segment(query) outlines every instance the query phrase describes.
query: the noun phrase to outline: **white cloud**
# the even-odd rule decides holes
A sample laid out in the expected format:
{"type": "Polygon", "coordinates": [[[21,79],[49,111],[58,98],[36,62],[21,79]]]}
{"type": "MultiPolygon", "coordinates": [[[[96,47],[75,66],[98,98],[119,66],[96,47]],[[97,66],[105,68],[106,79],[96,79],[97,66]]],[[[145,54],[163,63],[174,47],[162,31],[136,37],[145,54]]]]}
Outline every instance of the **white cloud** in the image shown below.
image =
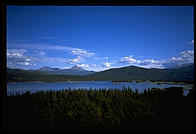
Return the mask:
{"type": "Polygon", "coordinates": [[[138,60],[134,58],[133,59],[133,55],[129,55],[131,56],[123,57],[121,58],[119,62],[120,63],[131,65],[133,65],[146,68],[164,68],[164,66],[159,62],[161,61],[151,59],[139,60],[138,60]]]}
{"type": "Polygon", "coordinates": [[[178,64],[178,65],[182,64],[193,63],[194,61],[194,51],[192,50],[186,50],[188,51],[183,51],[179,53],[181,54],[177,57],[171,57],[170,59],[162,60],[161,62],[163,65],[178,64]]]}
{"type": "Polygon", "coordinates": [[[133,55],[131,55],[127,57],[122,57],[119,62],[119,63],[130,64],[140,63],[142,61],[138,60],[137,60],[133,58],[133,55]]]}
{"type": "Polygon", "coordinates": [[[75,55],[85,57],[90,57],[94,55],[96,53],[90,52],[88,52],[88,51],[84,49],[71,47],[56,45],[43,44],[21,44],[10,42],[12,43],[7,44],[10,46],[11,45],[17,48],[22,48],[20,47],[27,49],[35,49],[40,50],[40,49],[42,50],[47,49],[45,50],[50,49],[55,50],[66,51],[73,55],[75,55]]]}
{"type": "Polygon", "coordinates": [[[24,66],[25,64],[26,66],[30,64],[29,62],[24,62],[24,66]]]}
{"type": "Polygon", "coordinates": [[[26,56],[25,53],[28,52],[24,49],[7,49],[7,63],[8,67],[13,67],[22,66],[25,65],[23,66],[37,65],[34,63],[36,60],[36,59],[32,57],[26,56]]]}
{"type": "Polygon", "coordinates": [[[181,54],[181,57],[187,58],[194,57],[194,51],[192,50],[193,51],[189,50],[186,50],[188,51],[183,51],[179,54],[181,54]]]}
{"type": "Polygon", "coordinates": [[[182,64],[193,63],[194,61],[194,51],[192,50],[186,50],[188,51],[184,51],[180,52],[180,55],[176,57],[172,57],[168,59],[160,60],[148,59],[142,60],[138,60],[132,57],[134,56],[131,55],[126,57],[122,57],[119,62],[120,63],[131,65],[133,65],[146,68],[161,68],[161,69],[166,67],[182,64]]]}
{"type": "Polygon", "coordinates": [[[106,60],[110,58],[108,57],[104,57],[106,60]]]}
{"type": "Polygon", "coordinates": [[[111,63],[107,62],[104,62],[103,65],[103,67],[111,67],[111,63]]]}
{"type": "Polygon", "coordinates": [[[32,66],[37,65],[35,64],[39,62],[50,63],[58,62],[61,63],[66,63],[70,60],[64,58],[56,57],[42,57],[40,56],[38,51],[30,51],[30,52],[24,49],[7,49],[7,66],[9,67],[18,68],[26,66],[32,66]]]}
{"type": "Polygon", "coordinates": [[[27,58],[26,61],[31,61],[31,59],[27,58]]]}
{"type": "Polygon", "coordinates": [[[98,66],[95,64],[78,64],[77,66],[84,68],[85,70],[92,71],[101,71],[105,69],[109,69],[105,67],[98,66]]]}
{"type": "Polygon", "coordinates": [[[94,55],[94,53],[90,53],[83,49],[76,48],[72,48],[71,53],[74,55],[82,56],[86,57],[90,57],[94,55]]]}
{"type": "MultiPolygon", "coordinates": [[[[93,58],[91,59],[97,60],[101,58],[93,57],[92,56],[96,54],[83,49],[56,45],[40,44],[25,44],[23,48],[25,49],[7,49],[7,64],[10,66],[27,66],[36,65],[37,62],[50,63],[54,63],[56,62],[61,63],[78,64],[81,66],[96,70],[98,71],[110,68],[112,63],[108,62],[104,62],[103,64],[98,65],[85,63],[81,64],[85,59],[87,57],[91,57],[93,58]],[[43,51],[47,49],[60,50],[60,51],[67,52],[71,54],[76,56],[75,58],[71,59],[67,59],[59,57],[52,57],[54,58],[49,57],[45,57],[45,52],[43,51]]],[[[194,61],[194,50],[186,50],[188,51],[183,51],[179,53],[179,55],[171,57],[171,58],[161,60],[149,59],[140,60],[135,58],[134,57],[133,55],[127,56],[120,58],[119,62],[117,63],[122,63],[121,65],[125,64],[130,65],[134,65],[147,68],[164,68],[173,65],[180,64],[193,63],[194,61]]],[[[193,44],[194,44],[194,40],[188,43],[193,44]]],[[[109,57],[104,57],[105,60],[109,59],[109,57]]],[[[16,45],[12,45],[13,47],[18,46],[16,45]]],[[[22,48],[19,44],[18,47],[22,48]]]]}
{"type": "Polygon", "coordinates": [[[178,62],[184,60],[180,57],[176,58],[177,57],[173,57],[169,59],[171,62],[178,62]]]}
{"type": "Polygon", "coordinates": [[[87,64],[81,64],[76,66],[81,67],[89,68],[89,65],[87,64]]]}
{"type": "Polygon", "coordinates": [[[23,54],[27,51],[24,49],[7,49],[7,57],[10,58],[14,57],[15,58],[19,58],[23,57],[23,54]]]}
{"type": "Polygon", "coordinates": [[[81,62],[83,58],[80,56],[75,57],[77,58],[71,59],[70,59],[68,63],[71,64],[80,63],[81,62]]]}
{"type": "Polygon", "coordinates": [[[152,64],[156,65],[160,64],[160,61],[151,59],[149,60],[145,60],[137,62],[141,65],[145,65],[152,64]]]}
{"type": "Polygon", "coordinates": [[[138,65],[139,67],[148,68],[155,68],[164,69],[166,67],[161,64],[147,64],[145,65],[138,65]]]}

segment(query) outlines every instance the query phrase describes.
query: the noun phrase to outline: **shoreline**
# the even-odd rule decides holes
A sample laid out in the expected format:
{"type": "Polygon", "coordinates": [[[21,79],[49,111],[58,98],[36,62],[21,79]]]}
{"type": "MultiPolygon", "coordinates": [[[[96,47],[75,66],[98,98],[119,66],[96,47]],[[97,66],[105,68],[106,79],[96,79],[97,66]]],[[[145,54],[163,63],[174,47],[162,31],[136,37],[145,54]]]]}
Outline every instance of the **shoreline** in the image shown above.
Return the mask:
{"type": "Polygon", "coordinates": [[[128,80],[122,81],[124,80],[120,81],[122,80],[118,81],[108,80],[67,80],[65,81],[17,81],[7,82],[7,84],[10,83],[17,83],[22,82],[26,83],[24,82],[40,83],[48,83],[63,82],[85,82],[83,81],[88,82],[92,82],[105,81],[109,81],[113,83],[118,83],[127,82],[142,83],[149,83],[164,84],[172,84],[187,85],[192,85],[195,83],[191,81],[156,81],[152,80],[154,81],[148,80],[128,80]]]}

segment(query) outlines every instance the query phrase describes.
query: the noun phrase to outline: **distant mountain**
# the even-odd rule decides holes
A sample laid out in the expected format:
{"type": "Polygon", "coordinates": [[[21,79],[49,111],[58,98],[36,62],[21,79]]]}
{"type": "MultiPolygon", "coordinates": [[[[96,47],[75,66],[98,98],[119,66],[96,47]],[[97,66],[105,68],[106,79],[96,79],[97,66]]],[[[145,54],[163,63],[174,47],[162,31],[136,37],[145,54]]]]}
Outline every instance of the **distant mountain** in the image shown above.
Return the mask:
{"type": "Polygon", "coordinates": [[[62,69],[56,68],[51,68],[47,66],[45,66],[41,68],[40,67],[39,71],[60,71],[62,69]]]}
{"type": "Polygon", "coordinates": [[[176,69],[184,67],[194,67],[194,63],[190,63],[186,64],[182,64],[173,66],[166,68],[167,69],[169,70],[176,69]]]}
{"type": "Polygon", "coordinates": [[[120,68],[111,69],[95,73],[91,74],[87,76],[89,79],[96,80],[121,80],[119,81],[128,80],[154,80],[173,81],[193,81],[194,79],[194,65],[192,64],[189,65],[180,67],[173,69],[159,69],[153,68],[149,69],[133,66],[124,67],[120,68]]]}
{"type": "Polygon", "coordinates": [[[45,72],[49,74],[62,75],[86,75],[94,73],[94,71],[88,71],[76,65],[77,66],[74,66],[68,69],[53,68],[51,68],[47,66],[45,66],[39,69],[38,71],[40,71],[45,72]]]}
{"type": "Polygon", "coordinates": [[[153,68],[149,69],[133,66],[124,67],[120,68],[115,68],[99,72],[94,72],[87,71],[77,66],[67,69],[61,69],[45,67],[41,68],[38,70],[33,71],[17,69],[7,69],[7,78],[9,82],[14,81],[53,81],[82,80],[108,80],[119,81],[140,80],[144,80],[165,81],[194,81],[194,64],[188,64],[190,65],[185,65],[173,68],[167,69],[159,69],[153,68]],[[90,72],[91,74],[88,73],[90,72]],[[73,75],[68,75],[71,74],[73,75]],[[89,75],[84,75],[87,74],[89,75]]]}
{"type": "Polygon", "coordinates": [[[82,80],[81,76],[71,75],[61,75],[49,74],[45,72],[41,71],[33,70],[34,71],[30,70],[15,69],[7,68],[7,82],[18,82],[23,81],[21,82],[30,81],[41,81],[48,82],[63,81],[78,80],[82,80]]]}
{"type": "Polygon", "coordinates": [[[161,69],[154,69],[156,68],[151,69],[143,68],[135,66],[127,66],[129,67],[116,68],[103,71],[88,75],[89,78],[97,80],[121,80],[119,81],[128,80],[165,80],[169,74],[170,73],[165,70],[161,69]]]}
{"type": "Polygon", "coordinates": [[[70,68],[70,70],[85,71],[87,70],[85,70],[80,67],[76,65],[70,68]]]}
{"type": "Polygon", "coordinates": [[[171,68],[167,69],[170,74],[175,76],[175,77],[184,81],[184,80],[188,80],[189,81],[194,80],[194,63],[189,63],[191,64],[184,64],[179,66],[175,66],[171,68]]]}

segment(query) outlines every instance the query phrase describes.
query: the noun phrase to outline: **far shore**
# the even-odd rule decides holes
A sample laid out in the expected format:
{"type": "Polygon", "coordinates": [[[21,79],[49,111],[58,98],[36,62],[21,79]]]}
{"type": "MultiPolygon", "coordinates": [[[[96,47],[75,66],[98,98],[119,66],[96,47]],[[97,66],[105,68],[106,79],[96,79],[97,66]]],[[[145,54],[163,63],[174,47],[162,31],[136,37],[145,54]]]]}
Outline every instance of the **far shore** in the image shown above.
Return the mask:
{"type": "Polygon", "coordinates": [[[78,82],[87,81],[91,82],[94,81],[110,81],[114,83],[129,82],[144,83],[148,82],[149,84],[149,82],[153,83],[162,84],[177,84],[182,85],[187,84],[191,84],[195,83],[191,81],[186,82],[188,81],[156,81],[152,80],[154,81],[148,80],[118,80],[120,81],[114,80],[68,80],[64,81],[12,81],[10,82],[10,81],[6,83],[10,83],[24,82],[28,82],[41,83],[45,83],[60,82],[75,82],[80,81],[78,82]]]}
{"type": "Polygon", "coordinates": [[[170,83],[171,84],[183,84],[181,85],[186,84],[191,84],[195,83],[191,81],[186,82],[188,81],[156,81],[152,80],[154,81],[148,80],[127,80],[123,81],[124,80],[120,81],[111,81],[115,83],[126,82],[130,82],[143,83],[149,82],[153,83],[162,84],[170,83]]]}

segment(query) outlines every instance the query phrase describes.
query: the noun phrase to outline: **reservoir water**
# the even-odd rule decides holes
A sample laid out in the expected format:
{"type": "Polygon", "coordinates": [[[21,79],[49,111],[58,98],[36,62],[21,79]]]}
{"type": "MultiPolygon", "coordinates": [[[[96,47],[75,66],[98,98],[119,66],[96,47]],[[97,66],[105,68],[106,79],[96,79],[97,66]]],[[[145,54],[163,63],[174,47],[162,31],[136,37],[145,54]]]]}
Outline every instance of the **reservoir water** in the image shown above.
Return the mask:
{"type": "Polygon", "coordinates": [[[111,89],[120,89],[120,90],[124,87],[130,87],[133,91],[137,88],[139,92],[143,92],[145,90],[143,89],[159,88],[161,89],[171,87],[183,87],[184,89],[184,95],[187,95],[189,91],[192,87],[191,85],[186,84],[166,83],[157,83],[148,81],[144,82],[138,82],[134,81],[130,82],[122,82],[102,81],[68,81],[66,82],[17,82],[7,83],[7,93],[8,95],[13,94],[20,93],[18,94],[26,93],[26,91],[31,91],[29,92],[34,93],[40,91],[56,90],[73,89],[92,89],[104,89],[102,88],[111,89]]]}

